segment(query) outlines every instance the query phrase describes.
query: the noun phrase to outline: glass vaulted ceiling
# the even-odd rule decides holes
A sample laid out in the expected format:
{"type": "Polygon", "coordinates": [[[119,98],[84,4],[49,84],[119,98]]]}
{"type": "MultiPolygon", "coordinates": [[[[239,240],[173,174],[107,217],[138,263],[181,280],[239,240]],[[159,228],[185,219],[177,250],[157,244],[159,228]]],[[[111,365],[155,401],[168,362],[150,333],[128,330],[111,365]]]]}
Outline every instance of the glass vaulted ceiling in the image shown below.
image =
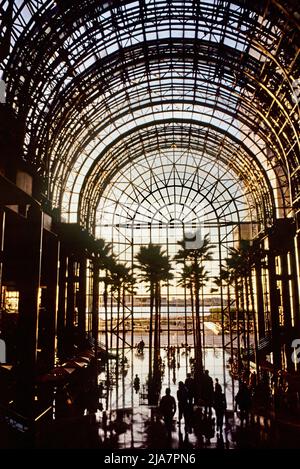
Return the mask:
{"type": "MultiPolygon", "coordinates": [[[[293,98],[293,84],[299,75],[299,30],[294,2],[252,1],[166,1],[154,0],[98,2],[100,1],[53,1],[2,2],[2,21],[12,19],[12,28],[4,27],[2,50],[4,77],[8,84],[7,99],[24,125],[24,158],[34,165],[44,179],[46,195],[68,221],[78,221],[95,231],[100,196],[108,197],[110,187],[120,171],[123,175],[143,158],[149,158],[149,164],[165,152],[174,162],[180,156],[176,149],[191,156],[180,162],[181,171],[199,173],[200,162],[218,166],[221,173],[236,177],[237,185],[247,198],[251,192],[248,212],[258,222],[266,225],[276,216],[286,215],[291,205],[296,207],[299,202],[299,109],[293,98]]],[[[162,172],[172,174],[167,164],[161,163],[162,172]]]]}

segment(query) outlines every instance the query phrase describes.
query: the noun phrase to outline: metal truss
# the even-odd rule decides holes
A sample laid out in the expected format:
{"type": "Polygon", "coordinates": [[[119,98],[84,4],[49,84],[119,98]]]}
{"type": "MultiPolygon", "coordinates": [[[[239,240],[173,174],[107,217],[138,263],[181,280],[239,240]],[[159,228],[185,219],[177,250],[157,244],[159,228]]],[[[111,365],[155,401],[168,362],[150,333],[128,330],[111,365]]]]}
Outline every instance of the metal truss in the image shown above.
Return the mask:
{"type": "Polygon", "coordinates": [[[141,145],[150,156],[160,147],[165,152],[168,142],[203,158],[205,154],[229,168],[238,180],[243,179],[251,196],[251,206],[256,207],[255,219],[267,227],[280,203],[286,215],[290,205],[297,208],[300,201],[299,116],[295,85],[299,76],[299,16],[296,2],[279,0],[249,1],[192,0],[86,1],[8,1],[0,2],[2,28],[0,45],[3,75],[7,85],[7,101],[13,108],[24,129],[24,158],[33,164],[45,180],[48,198],[72,221],[79,221],[93,230],[100,195],[119,171],[132,161],[141,157],[141,145]],[[274,197],[274,187],[280,194],[280,202],[274,197]]]}
{"type": "MultiPolygon", "coordinates": [[[[172,179],[172,185],[182,186],[182,190],[188,190],[189,194],[197,192],[203,195],[203,186],[199,185],[197,178],[203,170],[206,175],[206,180],[210,181],[205,191],[214,191],[210,179],[215,178],[214,183],[219,184],[220,196],[222,187],[225,194],[227,189],[222,183],[222,179],[229,180],[232,175],[243,184],[243,195],[249,194],[250,205],[254,208],[252,218],[263,229],[266,219],[271,223],[274,217],[273,209],[274,203],[270,195],[272,193],[267,174],[257,159],[249,154],[249,150],[243,147],[239,142],[229,138],[216,130],[206,127],[201,127],[190,122],[182,123],[177,122],[169,123],[161,122],[160,124],[149,126],[128,134],[127,138],[117,141],[115,146],[108,148],[105,155],[98,159],[86,177],[80,199],[80,213],[83,217],[80,221],[83,225],[87,225],[92,231],[94,220],[93,215],[98,212],[97,206],[106,192],[111,188],[114,180],[117,188],[122,173],[126,177],[130,186],[132,166],[136,172],[132,182],[136,188],[131,197],[133,203],[137,203],[138,194],[158,189],[154,183],[149,183],[145,176],[139,182],[141,188],[137,188],[137,177],[143,170],[137,171],[134,162],[144,161],[144,172],[154,157],[155,168],[152,172],[152,177],[160,173],[159,167],[164,168],[164,164],[169,165],[171,160],[176,174],[172,179]],[[114,170],[111,166],[115,160],[119,161],[118,169],[114,170]],[[205,166],[209,164],[211,174],[206,174],[205,166]],[[188,181],[184,178],[184,174],[190,174],[188,181]],[[234,159],[229,163],[234,152],[234,159]],[[259,177],[261,182],[257,184],[259,177]]],[[[170,184],[170,176],[165,176],[163,183],[166,190],[170,184]]],[[[235,198],[231,192],[231,204],[235,204],[235,198]]],[[[127,187],[122,190],[130,197],[127,187]]],[[[215,218],[219,219],[222,215],[215,213],[215,218]]],[[[130,213],[127,214],[127,223],[131,218],[130,213]]],[[[191,204],[186,200],[186,204],[191,208],[191,204]]]]}

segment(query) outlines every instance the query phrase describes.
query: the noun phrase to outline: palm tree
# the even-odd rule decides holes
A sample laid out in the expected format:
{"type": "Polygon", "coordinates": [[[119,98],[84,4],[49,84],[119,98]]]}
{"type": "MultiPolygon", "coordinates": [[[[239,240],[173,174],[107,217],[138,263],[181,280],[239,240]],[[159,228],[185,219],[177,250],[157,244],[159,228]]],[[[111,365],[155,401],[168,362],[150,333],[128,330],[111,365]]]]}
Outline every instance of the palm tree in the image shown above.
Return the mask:
{"type": "Polygon", "coordinates": [[[109,348],[108,339],[108,295],[109,287],[112,283],[111,272],[116,262],[115,257],[113,253],[109,252],[104,261],[101,265],[101,269],[105,274],[98,278],[103,283],[104,287],[103,292],[103,300],[105,319],[105,346],[107,353],[109,348]]]}
{"type": "MultiPolygon", "coordinates": [[[[136,278],[135,277],[130,269],[129,268],[126,274],[123,278],[122,287],[122,294],[123,316],[122,320],[123,326],[123,340],[122,345],[123,343],[122,354],[124,360],[124,350],[126,338],[126,319],[125,315],[126,307],[126,293],[128,293],[131,297],[136,294],[135,287],[136,282],[136,278]]],[[[132,342],[131,344],[131,348],[133,346],[132,342]]]]}
{"type": "Polygon", "coordinates": [[[208,279],[208,273],[205,269],[205,263],[212,259],[212,249],[216,246],[211,243],[208,235],[205,235],[203,240],[201,246],[190,249],[186,246],[185,240],[179,241],[180,248],[174,259],[179,263],[184,264],[182,273],[184,278],[188,276],[189,286],[191,291],[192,305],[194,301],[195,309],[195,340],[196,344],[195,351],[195,376],[196,384],[199,388],[201,375],[203,371],[202,347],[200,318],[200,293],[204,287],[208,279]]]}
{"type": "MultiPolygon", "coordinates": [[[[240,294],[243,313],[246,309],[247,319],[247,341],[246,338],[246,331],[245,318],[243,318],[244,328],[244,343],[248,350],[248,362],[249,360],[250,338],[250,330],[251,312],[252,314],[252,318],[254,338],[254,352],[257,371],[257,375],[259,378],[258,346],[257,327],[255,310],[254,293],[252,273],[252,268],[265,256],[261,249],[256,247],[248,240],[241,240],[238,248],[229,248],[230,257],[226,259],[226,262],[235,282],[236,288],[236,303],[238,304],[238,294],[240,291],[240,294]],[[245,303],[246,304],[246,308],[244,308],[245,303]]],[[[237,322],[239,315],[238,306],[237,307],[237,322]]],[[[237,326],[238,330],[239,332],[239,326],[237,326]]]]}
{"type": "MultiPolygon", "coordinates": [[[[233,282],[233,278],[231,274],[230,270],[227,265],[221,265],[219,277],[214,277],[214,282],[218,288],[222,289],[225,285],[227,292],[227,310],[229,326],[230,342],[231,357],[232,359],[234,354],[233,351],[233,329],[231,309],[231,289],[233,282]]],[[[222,315],[225,315],[225,311],[222,303],[222,315]]],[[[224,317],[222,323],[224,324],[224,317]]]]}
{"type": "MultiPolygon", "coordinates": [[[[95,344],[97,344],[98,338],[98,329],[99,301],[99,281],[103,281],[106,282],[106,277],[99,277],[99,271],[107,268],[113,256],[112,251],[112,247],[111,243],[107,243],[104,239],[101,238],[96,240],[96,245],[95,256],[93,260],[93,304],[92,327],[92,334],[95,344]]],[[[106,335],[107,333],[107,322],[106,324],[106,335]]]]}
{"type": "Polygon", "coordinates": [[[191,303],[192,320],[192,324],[193,340],[194,348],[196,351],[196,334],[195,336],[196,328],[195,321],[194,304],[193,291],[192,270],[192,266],[188,265],[184,265],[180,274],[179,280],[178,282],[178,286],[180,286],[186,290],[187,289],[189,290],[191,303]]]}
{"type": "Polygon", "coordinates": [[[161,246],[150,243],[148,246],[141,246],[140,250],[135,258],[138,262],[138,266],[141,272],[139,276],[149,285],[150,297],[150,312],[149,335],[149,403],[154,405],[157,401],[160,389],[160,321],[161,299],[161,289],[163,282],[167,282],[173,278],[172,269],[169,257],[163,250],[161,246]],[[154,313],[154,351],[153,364],[152,361],[153,329],[153,311],[154,313]]]}
{"type": "Polygon", "coordinates": [[[235,300],[236,320],[237,342],[238,373],[242,372],[241,371],[241,329],[240,324],[241,312],[243,315],[243,322],[242,331],[244,339],[244,346],[245,344],[245,328],[244,307],[244,303],[242,281],[242,272],[241,257],[241,253],[239,248],[229,248],[229,256],[225,260],[227,269],[230,277],[234,286],[235,300]]]}
{"type": "Polygon", "coordinates": [[[125,322],[124,318],[125,310],[125,296],[127,292],[133,293],[133,287],[135,280],[128,267],[122,263],[112,262],[110,268],[110,278],[111,288],[112,292],[116,292],[117,296],[117,323],[116,327],[117,343],[117,356],[119,351],[119,328],[121,323],[123,323],[123,356],[124,354],[124,332],[125,322]],[[120,312],[121,303],[123,303],[123,318],[120,323],[120,312]]]}

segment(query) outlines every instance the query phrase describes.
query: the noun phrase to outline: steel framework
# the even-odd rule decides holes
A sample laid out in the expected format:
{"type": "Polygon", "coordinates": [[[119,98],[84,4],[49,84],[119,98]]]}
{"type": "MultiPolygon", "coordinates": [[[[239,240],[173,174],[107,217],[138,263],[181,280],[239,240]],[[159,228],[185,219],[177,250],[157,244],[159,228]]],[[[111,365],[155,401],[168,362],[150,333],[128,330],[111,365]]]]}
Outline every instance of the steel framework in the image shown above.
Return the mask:
{"type": "MultiPolygon", "coordinates": [[[[212,300],[219,301],[222,335],[217,346],[223,349],[222,359],[224,383],[226,351],[233,353],[233,341],[237,341],[238,359],[241,354],[242,330],[249,363],[251,352],[255,357],[258,372],[259,339],[272,342],[274,369],[281,369],[283,350],[292,370],[289,347],[295,327],[299,328],[299,257],[300,197],[299,111],[300,79],[299,44],[300,17],[297,0],[4,0],[0,1],[0,66],[6,86],[5,104],[14,111],[22,145],[22,158],[39,176],[42,183],[44,211],[59,215],[67,237],[58,232],[62,246],[59,263],[58,337],[62,345],[65,330],[70,333],[75,318],[82,336],[91,331],[96,345],[99,331],[99,264],[92,235],[111,241],[120,260],[134,266],[137,249],[150,241],[163,245],[172,259],[185,228],[200,228],[216,245],[209,266],[209,277],[201,292],[203,349],[210,346],[204,330],[204,307],[212,300]],[[250,265],[249,278],[235,279],[235,286],[221,282],[212,294],[223,263],[235,241],[248,236],[265,255],[250,265]],[[230,338],[225,333],[225,319],[232,323],[231,305],[235,310],[235,328],[230,324],[230,338]],[[250,312],[255,328],[255,343],[250,345],[250,312]],[[77,229],[81,251],[74,250],[77,229]],[[76,314],[75,307],[77,290],[79,302],[76,314]],[[283,341],[283,328],[288,331],[283,341]],[[90,253],[85,243],[92,245],[90,253]]],[[[187,345],[193,305],[186,287],[178,287],[180,272],[174,261],[174,283],[161,287],[162,301],[166,300],[162,329],[166,333],[168,349],[176,333],[181,332],[187,345]],[[177,300],[184,312],[178,320],[171,310],[177,300]]],[[[113,288],[105,320],[105,342],[118,350],[121,340],[123,357],[125,345],[134,346],[135,299],[124,297],[115,317],[116,301],[113,288]],[[129,322],[131,338],[125,337],[129,322]]],[[[32,264],[32,287],[29,306],[23,301],[20,315],[25,324],[29,308],[38,317],[36,293],[40,287],[41,239],[36,236],[31,252],[36,262],[32,264]]],[[[58,257],[48,280],[49,289],[48,309],[56,315],[58,257]]],[[[34,223],[44,230],[43,217],[39,212],[31,227],[34,234],[34,223]]],[[[32,327],[31,348],[36,351],[36,327],[32,327]]],[[[53,321],[51,352],[54,358],[55,326],[53,321]]]]}
{"type": "MultiPolygon", "coordinates": [[[[7,1],[1,3],[1,52],[3,76],[7,84],[7,102],[12,105],[22,126],[24,142],[24,158],[34,165],[44,179],[46,195],[70,221],[78,221],[91,229],[99,197],[106,184],[128,160],[138,158],[141,140],[147,151],[150,144],[165,147],[167,142],[197,149],[200,154],[207,149],[217,158],[224,142],[228,149],[222,156],[228,165],[252,181],[265,181],[267,189],[252,189],[261,192],[267,191],[268,182],[281,191],[279,206],[297,208],[299,203],[299,113],[295,85],[299,76],[299,17],[295,1],[226,1],[212,0],[200,2],[194,0],[93,1],[7,1]]],[[[267,203],[266,220],[275,212],[276,204],[267,203]]]]}

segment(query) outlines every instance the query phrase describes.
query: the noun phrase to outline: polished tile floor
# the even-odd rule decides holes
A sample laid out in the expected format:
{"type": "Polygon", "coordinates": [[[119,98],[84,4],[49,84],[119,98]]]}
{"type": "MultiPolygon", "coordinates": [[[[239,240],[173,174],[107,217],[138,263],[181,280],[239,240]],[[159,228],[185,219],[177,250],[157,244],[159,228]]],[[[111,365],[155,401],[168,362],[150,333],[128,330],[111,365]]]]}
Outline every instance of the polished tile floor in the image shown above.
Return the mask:
{"type": "MultiPolygon", "coordinates": [[[[143,355],[139,355],[136,350],[125,350],[126,366],[117,368],[115,360],[110,360],[106,371],[99,375],[99,382],[103,383],[104,390],[102,399],[100,400],[104,410],[97,413],[97,420],[99,424],[99,435],[103,444],[110,445],[110,438],[120,449],[133,447],[138,448],[159,447],[180,448],[184,447],[189,448],[214,447],[223,446],[230,448],[235,444],[230,431],[235,427],[235,422],[230,412],[234,391],[234,384],[227,367],[223,368],[223,361],[227,362],[228,357],[218,348],[208,348],[205,352],[205,368],[209,370],[212,379],[218,378],[223,387],[225,387],[229,417],[221,435],[216,433],[214,422],[215,416],[213,410],[212,418],[204,421],[203,426],[203,433],[196,435],[193,428],[186,429],[184,423],[178,424],[178,408],[174,418],[173,427],[171,437],[167,437],[165,425],[157,415],[156,408],[148,405],[146,394],[146,383],[148,371],[148,350],[145,348],[143,355]],[[136,393],[133,384],[136,373],[140,379],[140,390],[136,393]],[[108,389],[106,379],[107,373],[110,378],[108,389]]],[[[162,358],[165,368],[162,386],[162,395],[166,387],[170,387],[171,393],[175,398],[179,381],[185,381],[187,374],[190,370],[189,358],[193,355],[183,347],[176,349],[176,367],[168,366],[167,350],[162,350],[162,358]]]]}
{"type": "MultiPolygon", "coordinates": [[[[239,417],[233,410],[233,403],[238,387],[230,375],[227,363],[229,356],[223,353],[219,336],[211,346],[206,348],[204,357],[205,365],[213,379],[218,378],[226,394],[227,404],[227,413],[222,432],[216,433],[214,409],[210,418],[204,418],[202,408],[193,408],[197,416],[189,427],[185,427],[184,423],[178,424],[178,409],[175,415],[171,432],[168,436],[164,423],[158,414],[156,406],[149,406],[146,391],[146,383],[148,372],[148,351],[146,346],[143,354],[138,354],[136,349],[125,348],[119,350],[119,357],[123,356],[123,366],[114,359],[110,359],[98,377],[98,384],[103,389],[99,401],[99,407],[96,413],[90,412],[86,409],[81,412],[56,420],[41,428],[37,427],[34,446],[38,448],[100,448],[118,450],[133,448],[138,449],[215,449],[258,448],[295,447],[299,446],[300,436],[300,426],[295,422],[289,422],[285,419],[275,423],[256,414],[247,427],[242,428],[239,417]],[[140,380],[140,389],[136,391],[133,384],[136,374],[140,380]]],[[[189,351],[184,346],[175,350],[175,366],[169,366],[167,350],[163,345],[161,357],[164,364],[164,371],[161,394],[165,394],[165,388],[169,386],[175,399],[179,381],[184,381],[190,369],[190,359],[193,355],[193,348],[189,351]]],[[[14,433],[8,434],[6,428],[2,427],[0,421],[0,447],[26,447],[31,445],[26,436],[14,433]]]]}

